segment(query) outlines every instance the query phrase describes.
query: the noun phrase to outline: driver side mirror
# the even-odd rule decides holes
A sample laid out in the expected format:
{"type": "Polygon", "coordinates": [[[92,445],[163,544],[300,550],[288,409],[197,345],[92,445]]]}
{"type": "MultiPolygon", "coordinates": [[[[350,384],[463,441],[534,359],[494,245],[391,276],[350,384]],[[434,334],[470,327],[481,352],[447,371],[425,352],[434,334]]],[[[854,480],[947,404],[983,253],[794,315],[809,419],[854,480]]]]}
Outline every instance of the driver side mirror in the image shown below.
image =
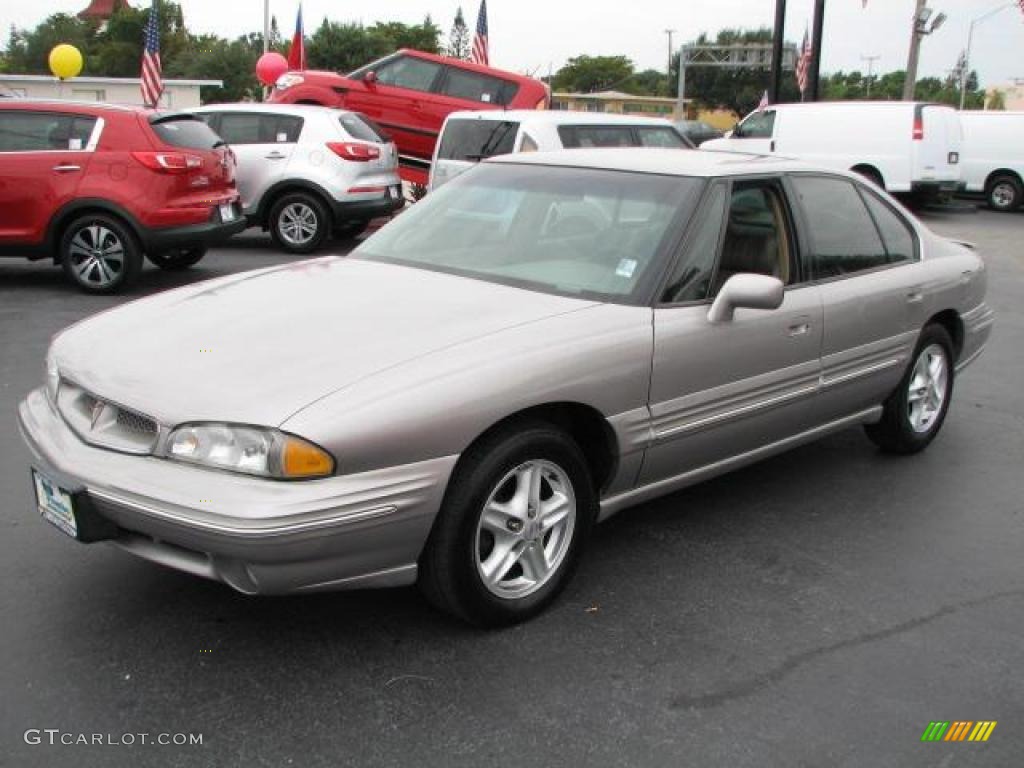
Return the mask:
{"type": "Polygon", "coordinates": [[[779,279],[765,275],[749,273],[740,273],[730,277],[720,289],[708,313],[708,321],[714,324],[733,321],[735,308],[743,308],[773,310],[781,306],[784,296],[784,283],[779,279]]]}
{"type": "Polygon", "coordinates": [[[364,82],[368,84],[375,84],[377,81],[377,74],[374,70],[370,70],[372,71],[367,72],[363,77],[364,82]]]}

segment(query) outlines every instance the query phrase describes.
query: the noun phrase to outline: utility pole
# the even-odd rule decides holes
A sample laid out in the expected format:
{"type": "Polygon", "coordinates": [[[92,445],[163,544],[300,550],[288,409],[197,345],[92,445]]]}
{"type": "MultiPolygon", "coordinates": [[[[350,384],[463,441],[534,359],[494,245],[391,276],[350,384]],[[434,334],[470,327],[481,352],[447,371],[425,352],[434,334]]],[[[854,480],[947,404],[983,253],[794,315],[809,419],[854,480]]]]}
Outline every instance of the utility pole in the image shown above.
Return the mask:
{"type": "Polygon", "coordinates": [[[959,107],[961,111],[964,110],[966,90],[972,46],[973,37],[975,25],[985,20],[999,12],[1008,8],[1019,4],[1016,2],[1006,2],[977,17],[972,19],[970,23],[967,44],[963,60],[963,67],[960,73],[960,102],[959,107]]]}
{"type": "Polygon", "coordinates": [[[668,58],[666,74],[667,94],[671,95],[672,84],[671,79],[671,67],[673,51],[673,34],[677,31],[674,29],[665,29],[664,31],[668,39],[668,58]]]}
{"type": "MultiPolygon", "coordinates": [[[[269,53],[270,23],[270,19],[269,0],[264,0],[264,20],[263,43],[263,54],[269,53]]],[[[262,90],[262,95],[264,102],[268,98],[270,90],[268,86],[264,86],[262,90]]]]}
{"type": "Polygon", "coordinates": [[[946,15],[940,11],[932,20],[932,9],[927,7],[927,0],[917,0],[912,25],[912,33],[905,80],[902,97],[903,101],[910,101],[914,99],[921,42],[925,36],[934,32],[946,21],[946,15]]]}
{"type": "Polygon", "coordinates": [[[819,101],[819,80],[825,6],[825,0],[815,0],[813,24],[812,55],[809,67],[807,92],[809,96],[809,101],[819,101]]]}
{"type": "Polygon", "coordinates": [[[868,65],[866,96],[870,100],[873,75],[873,63],[881,57],[878,55],[872,55],[868,56],[862,55],[860,57],[862,61],[867,61],[868,65]]]}
{"type": "Polygon", "coordinates": [[[775,7],[775,14],[772,43],[772,51],[769,88],[769,100],[773,103],[778,103],[781,90],[781,82],[786,6],[786,0],[776,0],[775,7]]]}

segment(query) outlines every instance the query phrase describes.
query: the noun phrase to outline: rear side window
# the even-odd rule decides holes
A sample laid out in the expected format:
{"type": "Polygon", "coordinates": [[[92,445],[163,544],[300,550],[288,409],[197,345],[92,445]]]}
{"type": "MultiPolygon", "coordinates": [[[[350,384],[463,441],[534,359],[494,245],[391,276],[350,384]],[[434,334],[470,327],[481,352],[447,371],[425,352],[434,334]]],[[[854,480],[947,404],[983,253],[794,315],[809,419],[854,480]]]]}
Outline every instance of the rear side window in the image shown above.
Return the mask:
{"type": "Polygon", "coordinates": [[[50,113],[12,111],[0,112],[0,152],[39,151],[78,151],[86,148],[96,123],[96,118],[92,117],[50,113]]]}
{"type": "Polygon", "coordinates": [[[841,179],[818,177],[794,177],[793,182],[806,217],[812,241],[812,252],[810,256],[810,266],[813,276],[818,279],[847,275],[887,265],[890,261],[874,222],[852,182],[841,179]]]}
{"type": "Polygon", "coordinates": [[[370,142],[383,143],[390,141],[377,126],[363,116],[355,113],[350,113],[339,116],[339,122],[347,134],[354,139],[370,142]]]}
{"type": "Polygon", "coordinates": [[[150,120],[151,127],[161,141],[169,145],[182,148],[208,150],[222,143],[220,138],[204,121],[193,115],[172,115],[155,117],[150,120]]]}
{"type": "Polygon", "coordinates": [[[689,146],[688,144],[677,131],[667,126],[661,127],[639,127],[635,128],[641,145],[647,147],[670,148],[685,148],[689,146]]]}
{"type": "Polygon", "coordinates": [[[519,123],[513,121],[475,120],[451,120],[446,124],[438,153],[439,159],[470,161],[478,161],[494,156],[512,153],[519,123]]]}
{"type": "Polygon", "coordinates": [[[443,88],[443,93],[448,96],[464,100],[502,105],[510,103],[518,88],[514,84],[495,77],[459,69],[454,67],[448,67],[447,78],[443,88]]]}
{"type": "Polygon", "coordinates": [[[246,113],[227,112],[219,114],[218,133],[228,143],[234,145],[283,143],[293,143],[298,140],[304,122],[302,118],[290,115],[263,113],[246,113]]]}
{"type": "Polygon", "coordinates": [[[889,263],[897,263],[917,260],[916,240],[908,223],[885,203],[873,194],[862,189],[861,194],[877,226],[885,247],[889,263]]]}
{"type": "Polygon", "coordinates": [[[619,147],[626,147],[635,146],[635,141],[632,134],[632,127],[627,125],[617,126],[582,125],[562,125],[557,129],[564,148],[619,147]]]}

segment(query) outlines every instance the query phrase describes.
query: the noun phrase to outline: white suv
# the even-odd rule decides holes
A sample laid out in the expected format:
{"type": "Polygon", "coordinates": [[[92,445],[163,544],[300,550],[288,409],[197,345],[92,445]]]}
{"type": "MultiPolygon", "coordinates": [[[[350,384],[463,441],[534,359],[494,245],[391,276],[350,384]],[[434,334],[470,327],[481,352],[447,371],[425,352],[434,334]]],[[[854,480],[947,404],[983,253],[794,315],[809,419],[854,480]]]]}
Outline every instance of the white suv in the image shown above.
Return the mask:
{"type": "Polygon", "coordinates": [[[396,147],[370,120],[357,113],[319,106],[248,103],[212,105],[189,110],[203,118],[229,145],[237,157],[236,181],[244,211],[251,224],[268,229],[277,245],[290,253],[310,253],[319,247],[329,235],[349,238],[362,232],[372,218],[392,213],[404,205],[396,147]]]}

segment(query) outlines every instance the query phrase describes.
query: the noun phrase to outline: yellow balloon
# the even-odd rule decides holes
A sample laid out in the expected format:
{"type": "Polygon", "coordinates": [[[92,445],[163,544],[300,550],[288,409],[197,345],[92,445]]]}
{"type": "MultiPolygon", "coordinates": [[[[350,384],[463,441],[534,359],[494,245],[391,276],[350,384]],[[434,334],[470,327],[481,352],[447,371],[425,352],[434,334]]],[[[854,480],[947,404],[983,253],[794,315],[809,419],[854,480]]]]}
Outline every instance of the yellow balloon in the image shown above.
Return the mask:
{"type": "Polygon", "coordinates": [[[48,61],[52,74],[61,79],[68,79],[77,76],[83,68],[83,56],[77,48],[69,44],[59,44],[51,50],[48,61]]]}

